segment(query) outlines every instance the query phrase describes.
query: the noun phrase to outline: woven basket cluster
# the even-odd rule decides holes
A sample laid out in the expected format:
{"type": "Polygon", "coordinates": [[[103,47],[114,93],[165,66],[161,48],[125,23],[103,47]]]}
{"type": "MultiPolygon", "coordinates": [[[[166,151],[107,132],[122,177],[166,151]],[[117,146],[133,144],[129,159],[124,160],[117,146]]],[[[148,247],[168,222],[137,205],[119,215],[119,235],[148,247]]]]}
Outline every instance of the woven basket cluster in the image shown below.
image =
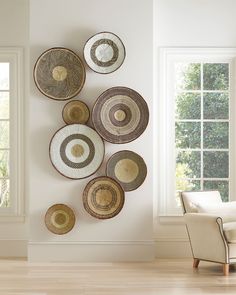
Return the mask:
{"type": "MultiPolygon", "coordinates": [[[[96,173],[101,166],[104,160],[105,149],[104,140],[113,144],[121,144],[128,143],[138,138],[146,129],[149,119],[149,110],[146,102],[140,94],[134,90],[126,87],[116,86],[108,89],[98,96],[91,111],[86,103],[79,99],[72,99],[80,93],[85,83],[86,77],[85,67],[81,58],[74,52],[68,48],[56,47],[47,50],[40,55],[34,66],[34,80],[37,87],[42,94],[54,100],[61,101],[70,100],[62,108],[62,117],[66,125],[60,128],[53,136],[49,145],[49,154],[53,167],[62,175],[71,179],[80,179],[88,177],[96,173]]],[[[125,200],[125,192],[137,189],[145,180],[147,173],[147,169],[144,159],[135,152],[128,150],[122,150],[112,155],[106,164],[106,175],[94,178],[88,182],[83,191],[83,207],[92,216],[99,219],[108,219],[114,217],[122,210],[125,200]]],[[[83,57],[88,67],[95,72],[101,74],[108,74],[117,70],[123,64],[126,54],[124,45],[118,36],[110,32],[101,32],[88,39],[84,46],[83,57]]],[[[60,235],[68,233],[74,227],[76,219],[75,211],[66,204],[54,204],[47,209],[45,216],[45,225],[50,232],[60,235]]]]}

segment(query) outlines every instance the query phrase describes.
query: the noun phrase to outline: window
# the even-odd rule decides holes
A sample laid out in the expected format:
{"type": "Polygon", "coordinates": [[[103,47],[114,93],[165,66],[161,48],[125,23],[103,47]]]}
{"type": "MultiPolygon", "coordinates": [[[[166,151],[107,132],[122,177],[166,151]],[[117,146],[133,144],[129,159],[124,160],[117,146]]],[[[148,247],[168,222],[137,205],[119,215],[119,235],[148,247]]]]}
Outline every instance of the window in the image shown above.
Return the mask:
{"type": "Polygon", "coordinates": [[[179,197],[179,192],[183,190],[203,190],[216,189],[220,191],[223,201],[232,200],[235,190],[231,175],[234,169],[234,158],[232,153],[234,145],[234,127],[232,115],[234,111],[234,96],[232,79],[234,79],[234,60],[236,56],[236,50],[232,49],[161,49],[161,70],[164,75],[160,82],[162,102],[160,104],[160,110],[163,124],[159,123],[159,129],[162,129],[160,139],[161,145],[159,158],[164,174],[160,176],[163,182],[159,191],[160,197],[160,213],[164,215],[178,215],[181,211],[179,197]]]}
{"type": "Polygon", "coordinates": [[[10,199],[9,190],[10,186],[9,163],[10,148],[9,144],[10,130],[9,131],[10,121],[10,93],[9,88],[10,84],[9,69],[9,62],[0,62],[0,206],[10,208],[10,199]]]}
{"type": "Polygon", "coordinates": [[[175,62],[175,111],[175,137],[176,159],[176,185],[175,185],[177,196],[179,191],[188,190],[218,189],[224,201],[228,201],[229,197],[229,63],[179,63],[175,62]]]}
{"type": "Polygon", "coordinates": [[[23,161],[22,148],[23,143],[22,138],[22,88],[22,50],[17,48],[0,48],[0,217],[19,217],[23,215],[23,190],[22,165],[23,161]]]}

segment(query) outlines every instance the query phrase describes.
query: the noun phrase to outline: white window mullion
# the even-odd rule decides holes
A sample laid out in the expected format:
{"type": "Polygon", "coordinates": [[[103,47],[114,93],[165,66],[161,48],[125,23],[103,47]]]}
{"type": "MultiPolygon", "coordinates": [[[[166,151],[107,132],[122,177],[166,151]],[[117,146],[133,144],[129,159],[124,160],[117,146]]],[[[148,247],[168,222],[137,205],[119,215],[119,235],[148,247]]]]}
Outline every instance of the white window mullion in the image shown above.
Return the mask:
{"type": "Polygon", "coordinates": [[[233,75],[232,66],[231,68],[232,62],[229,62],[229,84],[228,95],[229,97],[228,102],[229,100],[228,109],[228,124],[229,128],[228,133],[229,138],[228,145],[229,151],[228,149],[229,165],[229,176],[228,174],[229,182],[228,186],[229,194],[229,201],[230,201],[232,196],[231,187],[232,178],[231,175],[231,168],[233,165],[233,160],[232,153],[233,149],[231,146],[231,141],[233,141],[233,139],[231,133],[232,125],[231,127],[232,122],[231,117],[231,110],[233,109],[233,105],[231,96],[232,92],[232,87],[231,82],[233,75]]]}
{"type": "Polygon", "coordinates": [[[201,61],[201,183],[200,181],[201,185],[201,189],[203,190],[203,169],[204,171],[203,166],[203,64],[201,61]]]}
{"type": "MultiPolygon", "coordinates": [[[[230,179],[228,178],[203,178],[205,181],[209,181],[207,180],[212,181],[222,181],[220,180],[224,181],[228,181],[230,179]]],[[[180,178],[178,179],[189,180],[200,180],[198,181],[202,180],[202,179],[202,178],[196,178],[184,177],[186,178],[180,178]]]]}
{"type": "MultiPolygon", "coordinates": [[[[204,149],[204,151],[211,152],[227,152],[230,150],[228,149],[204,149]]],[[[188,148],[184,149],[178,148],[175,150],[180,151],[198,151],[198,152],[202,150],[203,149],[194,149],[188,148]]]]}

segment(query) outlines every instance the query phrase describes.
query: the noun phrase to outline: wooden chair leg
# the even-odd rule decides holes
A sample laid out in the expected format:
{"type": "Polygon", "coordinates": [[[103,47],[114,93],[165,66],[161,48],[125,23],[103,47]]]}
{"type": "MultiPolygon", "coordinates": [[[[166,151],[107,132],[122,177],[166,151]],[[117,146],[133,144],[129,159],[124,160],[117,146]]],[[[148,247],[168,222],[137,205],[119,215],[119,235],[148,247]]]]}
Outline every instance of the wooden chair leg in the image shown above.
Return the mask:
{"type": "Polygon", "coordinates": [[[193,263],[193,268],[198,268],[198,267],[200,260],[196,258],[194,258],[193,263]]]}
{"type": "Polygon", "coordinates": [[[228,276],[229,274],[229,264],[225,263],[227,264],[223,264],[223,272],[224,276],[228,276]]]}

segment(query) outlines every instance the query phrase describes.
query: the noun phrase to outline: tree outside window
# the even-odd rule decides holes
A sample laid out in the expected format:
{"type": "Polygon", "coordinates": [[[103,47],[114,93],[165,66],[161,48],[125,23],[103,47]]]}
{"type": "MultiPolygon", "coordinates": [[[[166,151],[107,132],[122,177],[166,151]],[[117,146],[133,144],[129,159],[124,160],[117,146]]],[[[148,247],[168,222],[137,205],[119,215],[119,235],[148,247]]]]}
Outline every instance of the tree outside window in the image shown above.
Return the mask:
{"type": "Polygon", "coordinates": [[[10,101],[9,68],[9,63],[0,63],[0,207],[8,207],[10,206],[9,177],[9,160],[10,148],[9,139],[10,117],[10,104],[9,99],[10,101]]]}
{"type": "Polygon", "coordinates": [[[175,78],[176,82],[175,89],[175,137],[176,159],[176,192],[187,190],[196,190],[205,189],[210,190],[215,189],[220,191],[223,201],[229,201],[229,95],[229,63],[178,63],[175,64],[175,78]]]}

